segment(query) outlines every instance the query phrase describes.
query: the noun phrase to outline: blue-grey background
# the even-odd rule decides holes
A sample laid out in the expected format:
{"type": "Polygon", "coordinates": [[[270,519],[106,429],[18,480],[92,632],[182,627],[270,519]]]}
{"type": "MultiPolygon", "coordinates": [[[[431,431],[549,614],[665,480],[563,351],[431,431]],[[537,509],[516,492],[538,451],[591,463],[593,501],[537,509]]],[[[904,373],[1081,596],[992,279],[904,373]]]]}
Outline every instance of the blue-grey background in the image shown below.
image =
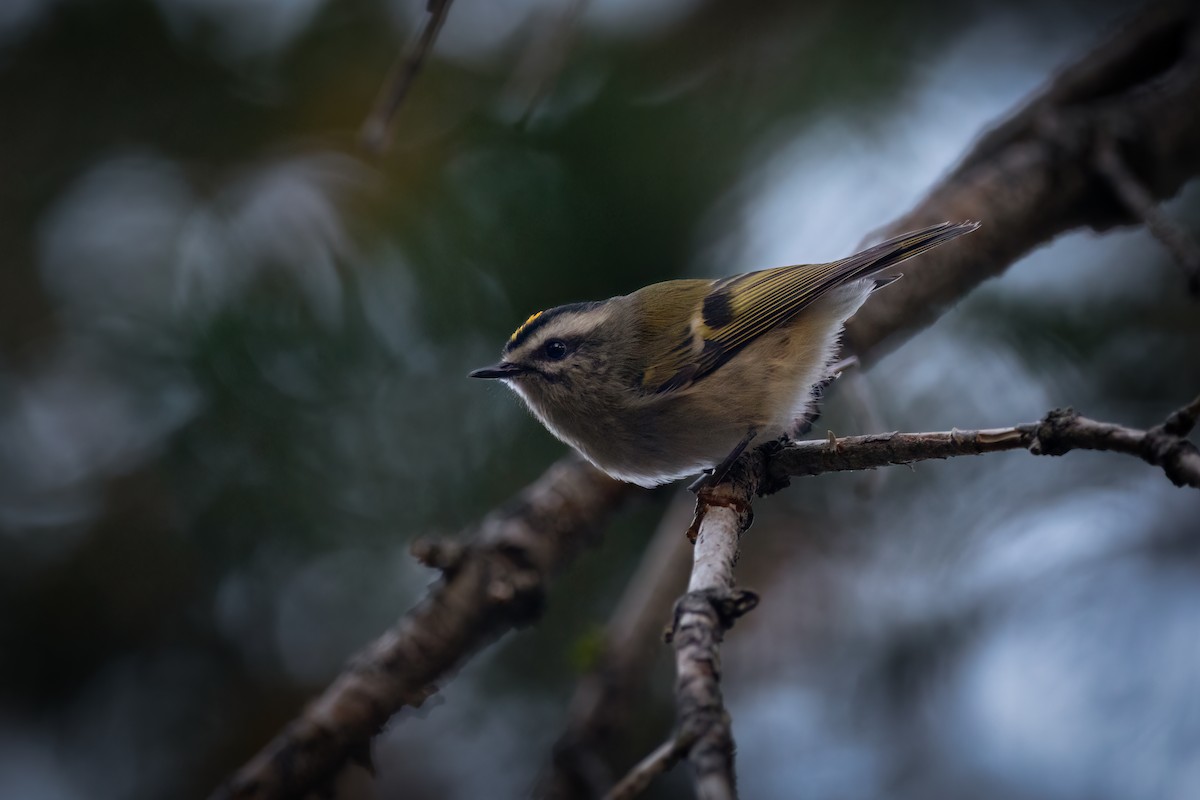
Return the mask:
{"type": "MultiPolygon", "coordinates": [[[[1120,2],[940,3],[458,0],[399,118],[393,151],[376,159],[357,146],[356,134],[396,53],[425,15],[423,0],[4,0],[0,23],[0,797],[41,799],[200,797],[260,746],[363,645],[419,598],[432,578],[406,555],[413,536],[455,533],[534,478],[563,451],[501,387],[465,380],[534,309],[621,293],[654,280],[837,258],[913,204],[987,126],[1107,33],[1126,9],[1120,2]]],[[[761,503],[739,575],[764,601],[728,638],[724,672],[745,796],[771,798],[1179,798],[1200,796],[1200,497],[1134,460],[1096,453],[1041,460],[1016,453],[864,476],[822,476],[761,503]]],[[[1098,236],[1080,231],[1036,252],[832,397],[822,426],[843,433],[1008,425],[1069,404],[1095,417],[1148,427],[1200,390],[1200,316],[1179,272],[1145,232],[1129,229],[1098,236]]],[[[521,796],[529,791],[559,730],[574,680],[664,507],[665,495],[634,506],[555,588],[543,622],[487,651],[451,682],[431,709],[404,713],[377,743],[378,780],[354,770],[339,784],[341,798],[521,796]]],[[[629,733],[629,760],[665,736],[670,720],[670,673],[665,661],[645,677],[651,698],[629,733]]],[[[1192,185],[1166,210],[1200,234],[1200,194],[1192,185]]],[[[654,797],[687,796],[676,775],[655,785],[654,797]]]]}

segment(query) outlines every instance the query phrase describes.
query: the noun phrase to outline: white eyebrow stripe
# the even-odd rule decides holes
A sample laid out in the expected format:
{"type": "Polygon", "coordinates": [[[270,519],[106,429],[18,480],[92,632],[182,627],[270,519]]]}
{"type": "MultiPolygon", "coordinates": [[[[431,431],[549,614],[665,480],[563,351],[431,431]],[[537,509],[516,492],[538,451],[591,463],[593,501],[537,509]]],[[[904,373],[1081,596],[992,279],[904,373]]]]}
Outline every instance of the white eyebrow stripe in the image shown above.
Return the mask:
{"type": "Polygon", "coordinates": [[[584,338],[595,330],[598,325],[609,318],[611,310],[598,306],[586,312],[566,312],[548,320],[514,351],[508,354],[508,359],[518,361],[543,347],[548,340],[557,338],[568,339],[584,338]]]}

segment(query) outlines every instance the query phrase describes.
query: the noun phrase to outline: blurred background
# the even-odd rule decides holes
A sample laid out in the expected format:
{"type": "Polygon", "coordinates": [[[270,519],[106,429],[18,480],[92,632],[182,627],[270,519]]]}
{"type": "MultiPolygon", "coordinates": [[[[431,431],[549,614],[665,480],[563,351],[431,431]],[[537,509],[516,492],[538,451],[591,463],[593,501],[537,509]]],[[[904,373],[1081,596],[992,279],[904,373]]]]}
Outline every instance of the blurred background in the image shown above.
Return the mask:
{"type": "MultiPolygon", "coordinates": [[[[412,537],[455,533],[533,479],[564,450],[500,387],[465,380],[532,310],[611,295],[657,280],[837,258],[914,203],[980,132],[1111,29],[1128,9],[1125,2],[904,3],[677,0],[458,0],[398,119],[394,148],[380,159],[360,148],[356,135],[397,53],[424,18],[424,0],[4,0],[0,6],[0,797],[39,800],[202,797],[270,738],[360,648],[416,601],[433,578],[406,555],[412,537]]],[[[1180,798],[1200,796],[1200,497],[1128,457],[1078,453],[1056,460],[1012,454],[805,480],[760,505],[738,578],[764,598],[724,647],[725,685],[747,798],[1180,798]]],[[[831,398],[819,432],[977,428],[1032,420],[1069,404],[1095,418],[1149,427],[1200,390],[1200,316],[1179,272],[1144,230],[1069,234],[1020,263],[831,398]]],[[[524,797],[547,760],[575,681],[671,495],[663,491],[634,506],[553,590],[545,619],[477,657],[425,710],[404,713],[376,743],[378,777],[353,769],[339,782],[339,798],[524,797]]],[[[627,741],[626,765],[665,737],[672,716],[670,662],[660,658],[627,741]]],[[[1200,192],[1191,184],[1166,210],[1200,234],[1200,192]]],[[[689,796],[680,770],[655,784],[650,797],[689,796]]]]}

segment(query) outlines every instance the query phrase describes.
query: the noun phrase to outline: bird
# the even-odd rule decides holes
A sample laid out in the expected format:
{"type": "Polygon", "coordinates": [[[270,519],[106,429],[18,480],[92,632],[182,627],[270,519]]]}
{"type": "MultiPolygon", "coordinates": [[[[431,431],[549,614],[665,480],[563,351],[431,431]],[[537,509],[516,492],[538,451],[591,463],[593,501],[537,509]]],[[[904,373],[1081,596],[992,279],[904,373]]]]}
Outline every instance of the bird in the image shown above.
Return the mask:
{"type": "Polygon", "coordinates": [[[896,236],[838,261],[771,268],[718,279],[680,279],[656,283],[607,300],[565,304],[531,314],[504,343],[499,363],[471,371],[468,377],[500,381],[517,394],[535,417],[554,435],[612,478],[649,488],[700,473],[717,481],[745,448],[784,438],[810,406],[815,386],[828,377],[845,323],[872,293],[902,276],[884,273],[904,261],[979,228],[979,222],[942,223],[896,236]]]}

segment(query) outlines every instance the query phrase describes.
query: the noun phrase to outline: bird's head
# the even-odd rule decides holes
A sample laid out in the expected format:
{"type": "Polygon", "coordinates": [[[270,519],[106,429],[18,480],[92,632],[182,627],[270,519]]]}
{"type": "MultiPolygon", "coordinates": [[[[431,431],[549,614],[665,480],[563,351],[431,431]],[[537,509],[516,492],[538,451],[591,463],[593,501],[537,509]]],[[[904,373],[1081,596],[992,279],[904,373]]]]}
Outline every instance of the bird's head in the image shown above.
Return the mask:
{"type": "Polygon", "coordinates": [[[603,389],[614,355],[609,328],[614,320],[614,301],[569,304],[533,314],[510,336],[497,363],[471,372],[469,377],[501,380],[521,396],[541,418],[557,416],[555,412],[585,406],[587,399],[603,389]]]}

